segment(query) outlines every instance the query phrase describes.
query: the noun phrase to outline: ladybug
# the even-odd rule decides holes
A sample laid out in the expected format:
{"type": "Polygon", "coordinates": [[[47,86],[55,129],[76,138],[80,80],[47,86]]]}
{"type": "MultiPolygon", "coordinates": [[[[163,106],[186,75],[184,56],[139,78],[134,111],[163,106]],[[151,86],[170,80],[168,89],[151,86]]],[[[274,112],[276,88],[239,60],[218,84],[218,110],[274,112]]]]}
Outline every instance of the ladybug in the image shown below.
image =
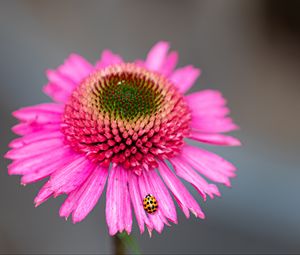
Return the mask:
{"type": "Polygon", "coordinates": [[[143,203],[144,210],[148,213],[151,214],[157,211],[158,205],[156,198],[153,195],[149,194],[144,198],[143,203]]]}

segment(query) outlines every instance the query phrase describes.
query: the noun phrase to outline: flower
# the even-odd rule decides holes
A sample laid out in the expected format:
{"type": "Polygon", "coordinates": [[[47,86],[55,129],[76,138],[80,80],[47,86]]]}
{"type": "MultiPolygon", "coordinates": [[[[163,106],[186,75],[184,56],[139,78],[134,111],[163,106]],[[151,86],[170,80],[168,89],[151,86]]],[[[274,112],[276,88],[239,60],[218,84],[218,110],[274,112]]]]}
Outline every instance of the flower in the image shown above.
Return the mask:
{"type": "Polygon", "coordinates": [[[225,100],[219,91],[207,90],[185,95],[200,74],[200,70],[191,66],[175,69],[178,57],[177,52],[169,52],[169,43],[160,41],[150,50],[145,61],[139,60],[132,63],[124,62],[121,57],[108,50],[103,51],[100,59],[94,66],[79,55],[71,54],[62,65],[55,70],[47,70],[48,82],[43,91],[52,98],[53,102],[22,108],[12,114],[21,122],[13,127],[13,131],[22,137],[13,140],[9,145],[12,149],[4,156],[14,161],[7,167],[10,175],[22,175],[21,181],[24,185],[48,178],[34,200],[36,207],[51,197],[67,193],[67,197],[60,209],[59,215],[66,218],[71,215],[74,223],[82,221],[93,208],[99,199],[107,182],[106,197],[106,218],[110,236],[123,231],[130,233],[132,226],[132,207],[142,234],[145,224],[150,234],[154,229],[161,234],[165,224],[177,223],[177,214],[172,195],[185,215],[189,217],[191,211],[196,217],[205,218],[199,205],[180,180],[180,178],[192,184],[205,201],[207,195],[212,198],[220,195],[218,188],[206,179],[230,186],[230,178],[235,176],[235,166],[211,152],[190,145],[185,141],[192,140],[207,144],[233,146],[240,145],[238,139],[222,134],[237,129],[231,118],[226,117],[229,112],[225,100]]]}

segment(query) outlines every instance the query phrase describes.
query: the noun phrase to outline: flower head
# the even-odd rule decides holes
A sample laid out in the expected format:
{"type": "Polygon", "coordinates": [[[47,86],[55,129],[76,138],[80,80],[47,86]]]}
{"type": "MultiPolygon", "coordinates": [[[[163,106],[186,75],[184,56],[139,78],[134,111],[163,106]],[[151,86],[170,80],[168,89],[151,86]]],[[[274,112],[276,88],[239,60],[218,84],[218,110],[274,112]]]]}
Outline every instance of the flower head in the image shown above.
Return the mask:
{"type": "Polygon", "coordinates": [[[183,144],[183,138],[189,134],[190,111],[182,96],[176,89],[169,80],[158,73],[151,72],[146,69],[135,64],[122,63],[98,70],[85,79],[73,92],[66,104],[63,117],[62,132],[67,143],[76,151],[83,153],[92,161],[104,167],[109,167],[110,163],[118,164],[131,171],[140,175],[144,169],[151,170],[158,167],[158,160],[171,157],[178,154],[183,144]]]}
{"type": "Polygon", "coordinates": [[[47,70],[48,82],[43,91],[55,101],[19,109],[12,114],[21,122],[13,127],[13,131],[21,136],[10,143],[11,150],[5,156],[13,161],[9,166],[9,174],[22,175],[21,184],[28,184],[45,178],[49,178],[35,199],[35,204],[39,205],[50,197],[67,193],[67,197],[60,210],[60,216],[67,217],[72,214],[73,223],[84,219],[97,203],[107,182],[106,199],[106,217],[110,235],[125,231],[130,234],[132,226],[132,207],[142,233],[145,224],[150,234],[154,229],[160,233],[168,222],[177,223],[177,216],[172,194],[186,217],[191,211],[196,217],[205,218],[199,205],[179,179],[182,179],[192,184],[205,201],[207,194],[212,198],[220,195],[217,186],[208,182],[208,180],[229,186],[231,177],[235,176],[235,167],[217,155],[186,143],[187,139],[209,144],[234,146],[240,144],[237,139],[221,134],[238,128],[228,116],[229,111],[220,92],[212,90],[201,91],[184,96],[200,74],[199,70],[191,66],[175,69],[177,62],[177,52],[168,53],[170,44],[161,41],[150,50],[145,61],[138,60],[133,63],[124,62],[120,57],[107,50],[103,52],[100,60],[93,66],[80,56],[73,54],[57,70],[47,70]]]}

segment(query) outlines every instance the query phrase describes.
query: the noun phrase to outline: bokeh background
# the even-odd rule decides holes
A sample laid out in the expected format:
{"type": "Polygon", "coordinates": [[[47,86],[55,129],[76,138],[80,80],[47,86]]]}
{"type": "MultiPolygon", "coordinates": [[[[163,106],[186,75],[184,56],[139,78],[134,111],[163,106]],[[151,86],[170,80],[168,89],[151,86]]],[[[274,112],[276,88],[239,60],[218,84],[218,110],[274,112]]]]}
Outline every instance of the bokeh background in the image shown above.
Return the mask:
{"type": "MultiPolygon", "coordinates": [[[[242,140],[243,146],[239,148],[209,148],[238,165],[238,177],[234,179],[232,188],[221,188],[223,197],[205,202],[200,201],[208,219],[203,221],[192,218],[187,220],[179,210],[179,224],[166,228],[161,235],[156,234],[150,239],[147,234],[140,236],[135,225],[134,232],[144,254],[230,253],[300,253],[300,199],[300,153],[300,117],[300,1],[251,0],[175,1],[25,1],[1,0],[0,5],[0,138],[1,156],[7,151],[7,144],[14,136],[9,129],[16,123],[10,112],[20,107],[50,101],[40,90],[46,82],[45,69],[57,67],[71,52],[77,52],[94,63],[103,49],[108,48],[121,55],[128,61],[146,56],[146,52],[156,42],[163,39],[171,42],[172,47],[180,53],[180,65],[192,64],[202,69],[203,73],[192,90],[212,88],[221,90],[227,99],[232,110],[232,115],[241,128],[235,135],[242,140]]],[[[96,253],[107,254],[111,252],[111,241],[107,233],[104,210],[104,196],[89,216],[81,223],[73,225],[70,221],[66,222],[57,215],[64,197],[52,199],[35,210],[32,200],[43,183],[21,187],[18,176],[8,177],[6,167],[9,160],[1,160],[0,183],[0,253],[51,254],[83,254],[96,253]]]]}

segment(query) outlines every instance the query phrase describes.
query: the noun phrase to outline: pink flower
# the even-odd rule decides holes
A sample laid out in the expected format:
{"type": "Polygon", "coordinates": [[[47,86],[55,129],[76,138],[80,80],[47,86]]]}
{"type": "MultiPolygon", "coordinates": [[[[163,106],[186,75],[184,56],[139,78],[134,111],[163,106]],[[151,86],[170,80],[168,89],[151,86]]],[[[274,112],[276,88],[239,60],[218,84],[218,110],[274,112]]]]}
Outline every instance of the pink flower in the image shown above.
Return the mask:
{"type": "Polygon", "coordinates": [[[106,218],[110,236],[123,231],[130,233],[132,226],[132,207],[141,233],[147,228],[150,234],[154,229],[161,234],[165,224],[177,223],[176,209],[172,197],[173,196],[185,215],[189,217],[191,212],[197,217],[204,219],[204,214],[199,205],[180,180],[180,178],[192,184],[205,201],[207,195],[212,198],[220,195],[217,186],[208,182],[208,180],[230,186],[230,178],[235,176],[236,167],[215,154],[186,143],[188,139],[209,144],[231,146],[241,145],[237,139],[223,134],[238,128],[228,116],[229,110],[226,106],[226,102],[219,91],[207,90],[185,95],[200,74],[200,70],[191,66],[175,69],[178,57],[177,52],[169,52],[169,43],[160,41],[150,50],[145,61],[138,60],[134,63],[124,62],[121,57],[108,50],[103,51],[100,59],[94,66],[79,55],[73,54],[60,66],[55,70],[47,70],[48,82],[43,91],[52,98],[53,102],[22,108],[12,114],[21,122],[13,127],[13,131],[21,136],[10,143],[11,150],[5,156],[13,161],[7,169],[11,175],[22,175],[21,183],[25,185],[48,177],[48,180],[35,198],[36,207],[52,196],[68,194],[60,209],[59,215],[67,218],[71,213],[74,224],[84,219],[98,201],[107,183],[106,198],[106,218]],[[142,202],[149,193],[157,203],[157,208],[142,202]],[[150,207],[148,211],[143,206],[150,207]]]}

